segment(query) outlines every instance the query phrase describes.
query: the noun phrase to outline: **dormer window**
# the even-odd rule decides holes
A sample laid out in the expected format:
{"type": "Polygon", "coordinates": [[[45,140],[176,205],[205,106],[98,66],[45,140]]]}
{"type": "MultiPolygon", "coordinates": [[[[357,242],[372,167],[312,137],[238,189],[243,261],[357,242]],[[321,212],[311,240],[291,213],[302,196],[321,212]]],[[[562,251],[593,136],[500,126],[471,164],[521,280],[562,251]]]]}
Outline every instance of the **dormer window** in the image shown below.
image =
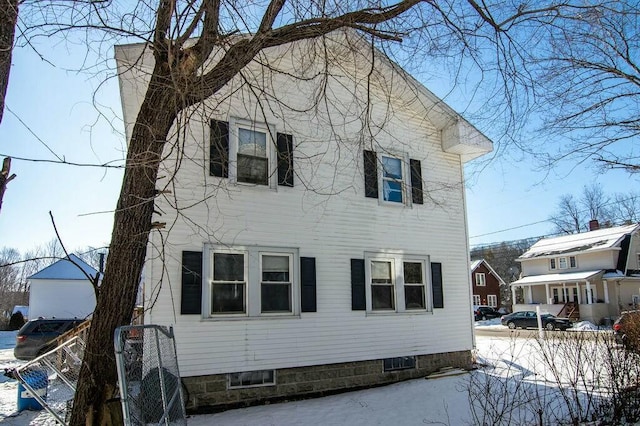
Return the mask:
{"type": "Polygon", "coordinates": [[[562,270],[571,268],[572,269],[577,267],[577,262],[575,256],[571,256],[567,257],[561,257],[553,258],[549,259],[550,270],[554,270],[558,269],[562,270]]]}

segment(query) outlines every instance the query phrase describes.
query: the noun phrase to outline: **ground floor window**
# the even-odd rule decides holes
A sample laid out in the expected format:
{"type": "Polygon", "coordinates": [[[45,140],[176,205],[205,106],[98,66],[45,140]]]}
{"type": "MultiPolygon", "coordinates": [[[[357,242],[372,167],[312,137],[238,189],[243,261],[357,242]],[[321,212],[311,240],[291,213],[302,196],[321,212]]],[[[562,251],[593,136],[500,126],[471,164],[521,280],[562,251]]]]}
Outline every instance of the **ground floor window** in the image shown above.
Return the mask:
{"type": "Polygon", "coordinates": [[[377,312],[392,311],[390,312],[418,311],[428,309],[427,274],[428,257],[424,256],[409,256],[385,252],[383,253],[365,253],[365,271],[367,287],[366,291],[367,299],[367,310],[377,312]]]}
{"type": "Polygon", "coordinates": [[[498,304],[497,303],[497,295],[488,295],[487,297],[487,301],[489,306],[495,308],[497,308],[498,304]]]}
{"type": "Polygon", "coordinates": [[[208,266],[209,286],[204,290],[207,295],[209,317],[247,316],[290,315],[299,313],[299,303],[297,303],[299,293],[298,250],[269,247],[258,247],[248,246],[228,247],[210,246],[208,252],[208,266]]]}
{"type": "Polygon", "coordinates": [[[480,295],[473,295],[473,305],[481,305],[481,299],[480,295]]]}

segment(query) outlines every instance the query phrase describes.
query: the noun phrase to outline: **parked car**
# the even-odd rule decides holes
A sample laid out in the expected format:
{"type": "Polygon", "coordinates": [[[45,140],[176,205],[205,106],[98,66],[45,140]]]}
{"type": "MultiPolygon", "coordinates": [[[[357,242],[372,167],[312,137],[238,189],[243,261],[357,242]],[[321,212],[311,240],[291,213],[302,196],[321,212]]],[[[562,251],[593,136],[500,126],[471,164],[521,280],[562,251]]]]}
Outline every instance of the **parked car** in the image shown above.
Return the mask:
{"type": "Polygon", "coordinates": [[[485,320],[490,319],[502,317],[500,313],[492,307],[485,305],[474,305],[473,307],[474,317],[475,321],[485,320]]]}
{"type": "Polygon", "coordinates": [[[17,359],[26,360],[32,359],[54,348],[56,340],[59,336],[81,324],[84,321],[77,319],[35,319],[27,322],[21,327],[16,336],[16,345],[14,349],[14,355],[17,359]]]}
{"type": "MultiPolygon", "coordinates": [[[[501,317],[501,324],[507,326],[511,329],[522,328],[537,328],[538,326],[537,316],[535,311],[519,311],[501,317]]],[[[545,329],[550,331],[555,330],[565,330],[572,327],[572,322],[567,318],[559,318],[547,313],[545,314],[541,314],[542,325],[545,329]]]]}
{"type": "Polygon", "coordinates": [[[624,345],[627,349],[640,350],[640,311],[627,311],[621,313],[621,316],[613,323],[614,336],[617,343],[624,345]]]}

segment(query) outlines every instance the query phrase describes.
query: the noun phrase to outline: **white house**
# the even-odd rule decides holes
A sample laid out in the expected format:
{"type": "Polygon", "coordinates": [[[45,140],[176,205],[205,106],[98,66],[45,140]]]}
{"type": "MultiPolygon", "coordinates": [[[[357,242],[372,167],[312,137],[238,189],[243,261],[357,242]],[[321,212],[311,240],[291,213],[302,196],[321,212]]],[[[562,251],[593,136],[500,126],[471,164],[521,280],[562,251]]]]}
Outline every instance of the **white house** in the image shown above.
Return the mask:
{"type": "MultiPolygon", "coordinates": [[[[191,408],[201,410],[298,396],[310,396],[422,376],[444,366],[469,366],[473,345],[463,163],[492,150],[492,143],[452,109],[376,50],[373,69],[371,46],[350,34],[336,33],[321,40],[299,42],[266,50],[221,92],[181,116],[184,126],[174,128],[171,144],[166,150],[157,189],[170,191],[157,198],[155,221],[167,223],[165,228],[151,232],[145,271],[145,323],[174,325],[180,371],[190,394],[191,408]],[[333,58],[326,66],[317,53],[333,58]]],[[[130,135],[153,65],[153,57],[142,43],[115,47],[126,134],[130,135]]]]}
{"type": "Polygon", "coordinates": [[[29,286],[29,319],[35,319],[42,317],[49,318],[53,317],[60,318],[87,318],[93,313],[96,303],[94,288],[87,276],[95,277],[99,272],[73,254],[69,254],[68,258],[62,259],[41,270],[28,278],[29,286]]]}
{"type": "Polygon", "coordinates": [[[536,305],[541,305],[541,309],[550,313],[590,321],[598,325],[605,318],[619,315],[621,311],[637,308],[640,302],[640,225],[636,224],[600,229],[596,221],[591,221],[591,231],[577,234],[541,239],[517,259],[522,264],[522,273],[520,279],[511,283],[514,302],[520,289],[524,300],[513,306],[513,311],[530,310],[536,305]]]}

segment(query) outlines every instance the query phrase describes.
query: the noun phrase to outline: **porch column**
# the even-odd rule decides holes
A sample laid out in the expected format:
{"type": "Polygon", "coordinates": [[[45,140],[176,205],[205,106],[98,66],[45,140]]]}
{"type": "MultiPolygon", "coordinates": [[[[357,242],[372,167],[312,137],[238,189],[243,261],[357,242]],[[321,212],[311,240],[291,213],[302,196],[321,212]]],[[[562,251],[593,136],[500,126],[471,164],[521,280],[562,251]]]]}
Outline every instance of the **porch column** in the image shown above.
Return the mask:
{"type": "Polygon", "coordinates": [[[512,310],[513,308],[513,304],[514,306],[517,302],[516,295],[516,290],[515,286],[511,286],[512,300],[512,310]]]}
{"type": "Polygon", "coordinates": [[[545,284],[546,296],[546,304],[551,304],[550,297],[550,291],[549,284],[547,283],[545,284]]]}
{"type": "Polygon", "coordinates": [[[603,280],[604,299],[604,302],[608,304],[610,302],[609,299],[608,284],[607,280],[603,280]]]}
{"type": "Polygon", "coordinates": [[[586,281],[587,302],[587,304],[591,304],[593,303],[591,289],[590,282],[588,281],[586,281]]]}
{"type": "Polygon", "coordinates": [[[577,304],[581,304],[581,294],[580,287],[578,282],[576,282],[577,296],[577,304]]]}
{"type": "Polygon", "coordinates": [[[563,301],[565,304],[569,301],[568,292],[566,288],[566,283],[564,282],[562,282],[562,295],[563,301]]]}
{"type": "Polygon", "coordinates": [[[533,301],[532,290],[531,286],[527,286],[527,302],[525,303],[532,304],[533,304],[533,301]]]}

